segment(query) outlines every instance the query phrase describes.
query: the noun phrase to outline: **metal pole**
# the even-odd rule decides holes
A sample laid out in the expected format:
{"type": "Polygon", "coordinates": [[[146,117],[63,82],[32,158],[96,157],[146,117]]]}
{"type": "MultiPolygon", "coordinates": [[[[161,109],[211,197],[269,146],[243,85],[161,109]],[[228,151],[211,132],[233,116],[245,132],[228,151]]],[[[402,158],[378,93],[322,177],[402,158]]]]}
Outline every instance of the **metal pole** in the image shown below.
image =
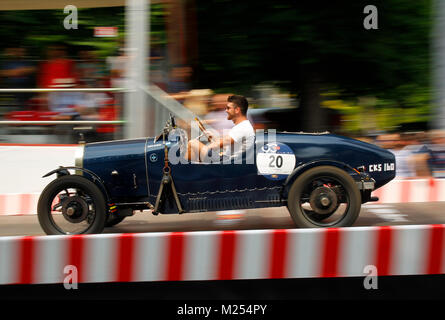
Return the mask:
{"type": "Polygon", "coordinates": [[[125,93],[124,104],[124,116],[126,123],[124,130],[124,138],[135,138],[149,136],[153,136],[154,133],[147,118],[147,97],[140,88],[146,86],[148,82],[148,46],[149,42],[148,38],[149,30],[149,0],[127,0],[126,5],[126,44],[127,66],[127,88],[129,91],[125,93]]]}

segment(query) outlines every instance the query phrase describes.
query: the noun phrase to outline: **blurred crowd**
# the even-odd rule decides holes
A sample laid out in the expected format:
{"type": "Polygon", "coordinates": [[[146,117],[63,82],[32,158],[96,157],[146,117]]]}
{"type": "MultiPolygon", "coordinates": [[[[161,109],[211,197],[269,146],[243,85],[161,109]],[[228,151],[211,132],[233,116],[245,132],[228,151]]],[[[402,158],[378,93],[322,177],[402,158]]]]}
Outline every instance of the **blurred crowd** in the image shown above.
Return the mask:
{"type": "Polygon", "coordinates": [[[396,160],[396,177],[401,179],[418,178],[445,178],[445,130],[429,130],[431,131],[414,132],[392,133],[378,135],[375,139],[365,138],[361,138],[362,141],[373,143],[394,153],[396,160]]]}
{"type": "MultiPolygon", "coordinates": [[[[63,45],[52,45],[47,48],[45,59],[37,62],[30,60],[24,47],[19,46],[4,49],[3,58],[0,68],[0,87],[8,89],[20,89],[35,88],[44,89],[107,88],[120,85],[119,81],[123,76],[123,67],[118,57],[110,57],[104,64],[97,58],[95,50],[83,49],[78,51],[75,59],[68,55],[67,47],[63,45]]],[[[8,92],[1,95],[0,106],[0,117],[4,120],[33,120],[37,121],[58,120],[117,120],[119,116],[119,94],[108,92],[91,92],[60,91],[56,92],[8,92]]],[[[103,125],[94,127],[92,134],[102,134],[111,133],[116,129],[112,126],[103,125]]],[[[53,126],[40,126],[40,128],[49,129],[53,126]]],[[[12,131],[18,127],[9,127],[12,131]]]]}

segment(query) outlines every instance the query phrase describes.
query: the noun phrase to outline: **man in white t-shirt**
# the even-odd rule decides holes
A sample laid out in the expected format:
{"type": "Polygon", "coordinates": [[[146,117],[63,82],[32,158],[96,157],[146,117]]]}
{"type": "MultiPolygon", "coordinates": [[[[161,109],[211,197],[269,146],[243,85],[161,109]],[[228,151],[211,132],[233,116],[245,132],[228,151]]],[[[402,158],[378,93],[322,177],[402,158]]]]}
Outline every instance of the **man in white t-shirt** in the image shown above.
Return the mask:
{"type": "Polygon", "coordinates": [[[224,147],[221,156],[226,157],[231,157],[235,158],[240,156],[245,151],[253,147],[255,136],[254,130],[250,122],[247,118],[248,101],[245,97],[238,95],[233,95],[228,97],[226,108],[227,119],[233,121],[234,126],[228,133],[228,134],[218,138],[213,138],[209,144],[205,145],[197,139],[189,141],[188,146],[188,159],[194,161],[204,161],[209,154],[210,150],[218,152],[224,147]],[[232,146],[234,146],[234,152],[231,152],[232,146]]]}

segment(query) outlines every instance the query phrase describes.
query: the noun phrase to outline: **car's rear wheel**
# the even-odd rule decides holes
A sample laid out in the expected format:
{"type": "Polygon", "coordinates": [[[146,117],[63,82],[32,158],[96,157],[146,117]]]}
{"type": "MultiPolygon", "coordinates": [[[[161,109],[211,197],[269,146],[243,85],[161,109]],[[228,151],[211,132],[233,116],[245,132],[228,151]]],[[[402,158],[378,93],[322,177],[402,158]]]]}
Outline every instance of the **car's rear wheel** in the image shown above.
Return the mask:
{"type": "Polygon", "coordinates": [[[56,235],[89,234],[100,233],[103,231],[107,217],[106,214],[106,203],[103,195],[99,188],[92,182],[84,177],[73,175],[67,175],[56,179],[49,184],[43,191],[40,196],[38,203],[38,216],[39,222],[43,230],[49,235],[56,235]]]}
{"type": "Polygon", "coordinates": [[[360,192],[351,176],[343,170],[330,166],[321,166],[309,170],[305,172],[295,180],[289,191],[288,200],[288,208],[291,216],[296,225],[300,227],[344,227],[351,226],[356,220],[360,212],[361,206],[361,197],[360,192]]]}

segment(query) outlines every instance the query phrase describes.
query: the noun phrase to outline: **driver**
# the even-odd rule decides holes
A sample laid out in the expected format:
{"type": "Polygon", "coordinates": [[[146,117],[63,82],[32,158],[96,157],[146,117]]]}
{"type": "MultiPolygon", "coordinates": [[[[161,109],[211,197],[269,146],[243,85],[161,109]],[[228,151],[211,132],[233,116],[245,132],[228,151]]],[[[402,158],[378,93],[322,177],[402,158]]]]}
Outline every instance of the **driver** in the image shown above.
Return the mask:
{"type": "Polygon", "coordinates": [[[244,96],[238,95],[230,95],[227,100],[227,104],[225,109],[227,114],[227,119],[233,121],[234,125],[227,135],[217,138],[213,138],[207,133],[210,137],[209,139],[210,143],[206,145],[199,141],[199,139],[194,139],[189,141],[188,146],[187,159],[193,161],[204,161],[209,154],[209,151],[219,152],[223,146],[224,148],[221,156],[236,156],[237,151],[235,146],[235,154],[231,155],[231,145],[241,146],[241,150],[238,150],[238,153],[246,150],[253,146],[255,135],[253,127],[247,117],[248,101],[244,96]]]}

